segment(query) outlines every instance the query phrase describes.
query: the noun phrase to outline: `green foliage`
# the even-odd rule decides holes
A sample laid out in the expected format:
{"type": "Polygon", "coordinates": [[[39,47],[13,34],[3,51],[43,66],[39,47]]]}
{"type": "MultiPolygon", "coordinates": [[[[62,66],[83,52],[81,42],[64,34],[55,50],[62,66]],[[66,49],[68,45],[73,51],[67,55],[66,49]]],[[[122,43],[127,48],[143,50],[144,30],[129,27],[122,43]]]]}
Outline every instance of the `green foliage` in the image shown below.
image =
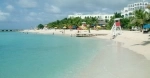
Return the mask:
{"type": "Polygon", "coordinates": [[[43,29],[44,27],[44,25],[40,24],[36,27],[39,29],[43,29]]]}
{"type": "Polygon", "coordinates": [[[130,29],[130,22],[129,18],[123,18],[119,21],[121,22],[121,27],[124,29],[130,29]]]}
{"type": "Polygon", "coordinates": [[[81,26],[82,22],[85,22],[90,25],[95,24],[95,25],[98,24],[98,19],[93,17],[87,17],[84,19],[83,19],[79,17],[75,17],[77,18],[63,18],[65,19],[55,21],[47,24],[48,28],[52,28],[56,27],[61,29],[62,28],[65,26],[68,28],[70,28],[70,26],[81,26]]]}
{"type": "MultiPolygon", "coordinates": [[[[114,13],[114,14],[113,18],[112,16],[110,20],[105,20],[106,24],[107,22],[106,27],[106,29],[111,29],[111,27],[112,27],[114,23],[114,19],[117,18],[121,18],[120,23],[121,21],[121,25],[123,29],[131,29],[133,25],[134,26],[138,26],[142,28],[142,25],[148,23],[150,23],[150,11],[148,12],[144,12],[146,11],[140,9],[135,11],[130,15],[134,15],[131,17],[125,18],[120,14],[122,13],[114,13]]],[[[49,28],[58,28],[62,29],[65,25],[65,27],[70,29],[74,26],[81,26],[82,22],[86,22],[88,26],[88,30],[91,25],[96,25],[94,26],[98,25],[99,20],[97,19],[99,18],[93,17],[85,17],[85,19],[79,18],[81,17],[77,17],[75,18],[65,18],[61,20],[57,20],[53,22],[48,23],[47,26],[49,28]]],[[[39,24],[38,27],[38,29],[43,29],[44,26],[41,24],[39,24]]],[[[150,9],[150,5],[146,8],[150,9]]]]}
{"type": "Polygon", "coordinates": [[[148,17],[150,17],[150,13],[149,13],[142,9],[141,9],[134,11],[134,18],[131,22],[131,24],[133,24],[141,28],[140,29],[142,32],[142,29],[143,25],[149,22],[150,18],[148,17]]]}

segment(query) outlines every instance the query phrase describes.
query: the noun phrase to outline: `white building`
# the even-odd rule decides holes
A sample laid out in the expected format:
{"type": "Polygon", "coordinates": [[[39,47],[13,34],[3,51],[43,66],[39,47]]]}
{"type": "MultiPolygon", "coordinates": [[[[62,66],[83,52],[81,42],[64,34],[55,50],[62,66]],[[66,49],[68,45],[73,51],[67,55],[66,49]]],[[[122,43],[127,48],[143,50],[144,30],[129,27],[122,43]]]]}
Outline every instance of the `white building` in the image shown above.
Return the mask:
{"type": "MultiPolygon", "coordinates": [[[[134,11],[139,9],[143,9],[147,11],[149,10],[146,8],[148,4],[150,4],[149,2],[142,0],[144,1],[134,3],[132,4],[128,4],[126,8],[125,6],[122,11],[121,9],[121,15],[125,17],[135,16],[133,14],[134,11]]],[[[83,19],[87,17],[94,17],[105,20],[107,19],[108,20],[112,19],[110,18],[115,14],[87,14],[85,15],[81,13],[77,13],[73,15],[68,15],[68,18],[72,18],[79,17],[83,19]]]]}
{"type": "Polygon", "coordinates": [[[112,19],[110,18],[115,14],[86,14],[86,15],[79,13],[77,13],[73,15],[68,15],[68,18],[72,18],[79,17],[83,19],[87,17],[95,17],[99,19],[108,20],[112,19]]]}
{"type": "Polygon", "coordinates": [[[121,10],[121,14],[125,17],[128,17],[133,16],[133,12],[136,10],[141,9],[147,10],[146,7],[149,3],[150,2],[147,2],[143,0],[143,1],[131,4],[128,4],[126,8],[125,6],[123,10],[121,10]]]}

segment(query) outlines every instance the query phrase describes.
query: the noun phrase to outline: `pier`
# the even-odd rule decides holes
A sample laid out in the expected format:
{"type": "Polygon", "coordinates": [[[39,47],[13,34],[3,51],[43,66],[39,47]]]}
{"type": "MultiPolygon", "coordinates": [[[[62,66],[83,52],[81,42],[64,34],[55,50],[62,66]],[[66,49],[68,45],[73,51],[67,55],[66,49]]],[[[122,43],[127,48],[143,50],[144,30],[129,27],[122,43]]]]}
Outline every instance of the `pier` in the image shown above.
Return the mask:
{"type": "Polygon", "coordinates": [[[99,36],[104,36],[108,34],[100,34],[88,33],[78,33],[77,32],[76,37],[86,37],[99,36]]]}
{"type": "Polygon", "coordinates": [[[0,29],[0,32],[16,32],[21,31],[21,29],[0,29]]]}

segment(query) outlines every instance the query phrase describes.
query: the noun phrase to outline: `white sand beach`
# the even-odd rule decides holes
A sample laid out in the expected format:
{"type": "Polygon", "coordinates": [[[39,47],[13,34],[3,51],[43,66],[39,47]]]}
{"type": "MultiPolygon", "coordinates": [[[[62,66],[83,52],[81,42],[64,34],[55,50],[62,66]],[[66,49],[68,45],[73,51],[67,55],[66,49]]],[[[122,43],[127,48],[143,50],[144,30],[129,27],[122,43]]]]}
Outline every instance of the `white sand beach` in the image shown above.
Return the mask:
{"type": "MultiPolygon", "coordinates": [[[[122,42],[124,44],[123,47],[131,50],[135,52],[143,55],[148,59],[150,60],[150,49],[149,51],[150,43],[150,38],[149,34],[143,34],[142,32],[138,31],[122,31],[122,34],[117,36],[115,39],[112,39],[112,32],[109,30],[91,30],[90,33],[97,34],[108,34],[104,36],[94,36],[94,37],[103,39],[107,39],[119,42],[122,42]]],[[[54,30],[56,29],[52,29],[50,30],[25,30],[21,32],[25,32],[32,33],[47,34],[59,34],[68,35],[75,36],[75,34],[79,32],[80,33],[89,33],[89,31],[87,30],[66,30],[60,29],[54,30]]]]}
{"type": "MultiPolygon", "coordinates": [[[[143,34],[142,32],[138,31],[122,31],[122,34],[117,36],[115,39],[112,39],[112,34],[110,30],[100,30],[98,31],[94,30],[89,31],[92,33],[102,34],[106,34],[108,35],[96,36],[93,37],[97,38],[111,40],[111,41],[116,42],[114,47],[106,45],[108,48],[106,48],[100,52],[96,55],[94,57],[88,65],[85,66],[88,66],[84,68],[78,72],[77,73],[69,74],[69,77],[63,77],[66,78],[148,78],[150,77],[149,72],[150,74],[150,67],[149,69],[150,62],[149,64],[150,56],[150,38],[149,34],[143,34]],[[108,51],[109,47],[111,50],[115,50],[115,52],[108,51]],[[123,48],[120,47],[125,47],[123,48]],[[118,46],[119,44],[119,48],[118,46]]],[[[67,30],[45,30],[26,30],[21,32],[25,32],[31,33],[48,34],[60,34],[71,35],[78,33],[78,31],[76,30],[71,30],[73,31],[67,30]]],[[[88,30],[80,30],[79,33],[89,33],[88,30]]]]}
{"type": "MultiPolygon", "coordinates": [[[[148,59],[150,60],[150,48],[149,50],[150,46],[150,35],[149,37],[150,34],[143,34],[142,32],[138,31],[123,31],[121,35],[118,35],[115,39],[111,39],[111,40],[119,42],[122,42],[124,44],[123,47],[131,50],[135,52],[143,55],[148,59]]],[[[108,39],[110,39],[112,35],[108,34],[110,35],[104,36],[97,36],[97,38],[108,39]]],[[[107,33],[110,31],[106,31],[107,33]]]]}

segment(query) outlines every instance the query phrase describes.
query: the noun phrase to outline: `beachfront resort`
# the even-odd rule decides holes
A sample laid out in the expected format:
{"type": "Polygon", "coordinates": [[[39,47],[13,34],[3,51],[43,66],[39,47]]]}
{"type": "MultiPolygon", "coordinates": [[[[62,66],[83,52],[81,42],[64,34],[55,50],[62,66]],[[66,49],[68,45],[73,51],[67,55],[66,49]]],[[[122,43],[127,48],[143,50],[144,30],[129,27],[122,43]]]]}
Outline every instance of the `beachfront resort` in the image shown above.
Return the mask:
{"type": "Polygon", "coordinates": [[[38,27],[38,30],[25,30],[22,32],[32,32],[44,34],[50,34],[54,35],[59,34],[68,35],[72,37],[81,36],[85,37],[86,36],[96,36],[97,38],[110,39],[110,40],[113,39],[116,41],[122,42],[126,44],[125,47],[130,49],[136,52],[143,54],[148,58],[150,58],[149,55],[149,50],[148,48],[150,45],[146,43],[149,43],[149,37],[150,37],[148,33],[150,26],[150,21],[149,14],[150,16],[149,9],[150,11],[150,6],[149,2],[145,1],[140,1],[142,2],[136,2],[131,4],[127,4],[127,7],[124,7],[123,10],[119,13],[116,12],[115,14],[99,14],[93,15],[95,14],[89,14],[85,15],[80,13],[72,15],[68,15],[68,17],[61,20],[58,20],[54,22],[49,23],[45,25],[40,24],[38,27]],[[142,47],[144,48],[142,50],[136,49],[138,47],[142,47]],[[135,46],[131,46],[137,43],[142,45],[135,46]],[[147,44],[143,47],[142,44],[147,44]],[[146,54],[147,52],[148,54],[148,55],[146,54]],[[43,30],[40,29],[42,28],[43,30]],[[136,31],[135,29],[136,27],[136,31]],[[143,51],[144,49],[144,53],[143,51]],[[119,20],[116,20],[117,19],[119,20]],[[132,31],[133,30],[135,31],[132,31]]]}
{"type": "MultiPolygon", "coordinates": [[[[71,15],[66,16],[65,18],[44,24],[40,24],[34,29],[25,30],[5,29],[0,30],[0,78],[150,78],[150,17],[150,3],[145,1],[135,2],[136,3],[127,4],[127,7],[124,7],[120,12],[116,12],[113,14],[83,14],[79,13],[71,15]]],[[[19,4],[22,2],[26,3],[30,6],[35,7],[33,4],[37,4],[33,1],[40,1],[38,5],[42,5],[39,7],[43,7],[43,3],[47,3],[48,11],[50,6],[51,6],[53,11],[54,10],[60,11],[57,7],[53,6],[49,5],[50,1],[55,2],[60,5],[59,3],[67,5],[70,1],[76,6],[76,1],[79,3],[81,0],[76,0],[72,1],[63,0],[63,2],[55,0],[56,1],[50,0],[42,0],[42,3],[40,0],[17,0],[19,4]],[[33,5],[28,4],[30,3],[33,5]]],[[[89,1],[95,2],[102,0],[88,0],[88,1],[84,1],[84,5],[87,2],[92,3],[89,1]]],[[[49,19],[53,19],[48,17],[44,14],[41,14],[49,19]]],[[[17,17],[22,14],[17,13],[17,17]]],[[[20,11],[11,11],[13,13],[20,11]]],[[[70,10],[75,8],[69,7],[70,10]]],[[[20,7],[21,11],[26,9],[23,9],[20,7]]],[[[34,8],[30,9],[30,10],[34,11],[34,8]]],[[[15,0],[13,1],[11,0],[10,2],[15,2],[15,0]]],[[[41,8],[37,10],[42,11],[41,8]]],[[[7,3],[6,1],[2,6],[7,3]]],[[[116,4],[112,6],[117,6],[116,4]]],[[[10,21],[6,23],[11,23],[10,21]]],[[[20,24],[25,24],[24,22],[20,24]]],[[[105,0],[107,4],[107,0],[105,0]]],[[[32,7],[28,7],[28,9],[32,7]]],[[[10,0],[3,0],[8,1],[10,0]]],[[[1,15],[1,9],[0,12],[1,15]]]]}

